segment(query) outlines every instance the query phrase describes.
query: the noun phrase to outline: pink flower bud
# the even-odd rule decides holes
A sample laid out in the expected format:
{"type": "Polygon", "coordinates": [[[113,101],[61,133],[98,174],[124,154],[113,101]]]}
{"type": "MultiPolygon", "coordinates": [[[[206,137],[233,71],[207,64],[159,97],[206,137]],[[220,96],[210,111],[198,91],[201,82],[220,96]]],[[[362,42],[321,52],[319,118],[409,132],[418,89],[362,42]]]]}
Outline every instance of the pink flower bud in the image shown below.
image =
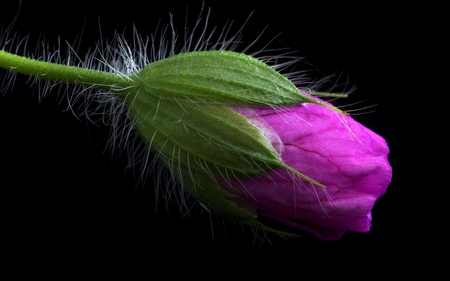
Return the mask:
{"type": "Polygon", "coordinates": [[[280,154],[283,162],[326,186],[326,190],[297,177],[282,168],[278,168],[264,175],[254,178],[240,179],[224,185],[225,190],[239,196],[236,200],[240,206],[253,211],[258,218],[265,217],[288,226],[294,229],[305,230],[320,238],[327,240],[339,239],[347,231],[368,232],[371,226],[371,210],[376,200],[385,193],[387,187],[391,180],[392,170],[387,159],[389,149],[384,139],[348,116],[342,115],[325,107],[311,103],[304,103],[296,106],[278,109],[247,109],[235,108],[239,113],[245,116],[256,126],[268,135],[274,147],[280,154]]]}

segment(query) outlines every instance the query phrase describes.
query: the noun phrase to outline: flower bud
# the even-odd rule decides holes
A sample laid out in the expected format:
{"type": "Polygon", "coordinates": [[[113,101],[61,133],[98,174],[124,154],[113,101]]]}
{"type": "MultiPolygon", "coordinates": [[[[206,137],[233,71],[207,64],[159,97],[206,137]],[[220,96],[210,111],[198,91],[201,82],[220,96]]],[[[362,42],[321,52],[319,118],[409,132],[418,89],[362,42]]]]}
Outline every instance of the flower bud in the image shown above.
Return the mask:
{"type": "MultiPolygon", "coordinates": [[[[264,63],[250,56],[228,51],[205,51],[180,54],[150,64],[132,78],[137,86],[122,97],[128,106],[136,128],[143,140],[190,193],[205,206],[222,215],[237,222],[283,234],[288,233],[267,226],[257,219],[261,214],[302,230],[289,222],[301,216],[297,213],[286,215],[278,209],[289,208],[302,211],[305,206],[297,206],[295,191],[303,186],[321,193],[324,186],[338,187],[339,191],[331,197],[352,194],[350,188],[366,186],[365,178],[350,177],[345,180],[325,177],[332,170],[340,170],[340,165],[348,167],[347,161],[335,163],[327,156],[342,147],[346,148],[342,153],[348,160],[358,155],[364,163],[373,161],[371,154],[357,154],[366,145],[357,141],[364,136],[356,135],[356,140],[351,138],[352,132],[344,124],[342,118],[353,124],[353,119],[338,114],[339,110],[298,90],[289,80],[264,63]],[[310,122],[324,122],[340,128],[339,135],[345,128],[348,141],[320,131],[313,131],[313,136],[321,143],[327,144],[316,151],[312,150],[308,153],[320,155],[323,161],[314,162],[297,151],[287,155],[286,151],[298,146],[299,151],[306,149],[300,144],[282,139],[287,132],[294,134],[309,134],[306,129],[296,127],[298,123],[307,124],[302,115],[282,115],[279,111],[296,112],[306,102],[314,104],[317,112],[313,110],[308,117],[316,117],[310,122]],[[273,118],[278,115],[280,119],[276,125],[267,125],[265,118],[273,118]]],[[[385,169],[385,175],[380,185],[386,188],[389,171],[385,169]]],[[[380,151],[379,159],[386,162],[387,148],[380,151]]],[[[366,169],[364,177],[371,177],[371,169],[366,169]]],[[[323,198],[315,198],[317,206],[323,203],[323,198]]],[[[380,188],[372,199],[382,194],[384,190],[380,188]]],[[[364,193],[354,201],[365,201],[364,193]]],[[[355,164],[356,171],[363,168],[355,164]]],[[[323,211],[323,216],[327,218],[327,211],[323,211]]],[[[307,225],[316,223],[308,220],[307,225]]],[[[365,212],[370,212],[370,208],[366,207],[365,212]]]]}
{"type": "MultiPolygon", "coordinates": [[[[99,46],[78,66],[61,59],[59,51],[46,56],[51,61],[43,61],[13,54],[0,47],[0,68],[6,69],[11,77],[5,80],[3,90],[14,84],[14,73],[30,75],[38,85],[43,78],[47,80],[40,91],[44,92],[60,84],[76,84],[74,88],[65,93],[71,111],[79,100],[85,98],[85,114],[89,119],[98,114],[113,126],[112,148],[118,138],[121,144],[129,145],[129,121],[142,140],[186,190],[204,206],[236,222],[282,234],[292,234],[259,220],[264,216],[293,229],[307,230],[324,239],[338,239],[346,230],[367,231],[370,226],[372,205],[385,191],[391,176],[391,169],[387,160],[388,149],[384,140],[336,108],[299,90],[291,81],[263,62],[245,54],[228,51],[240,37],[240,32],[228,38],[229,26],[221,38],[222,42],[214,46],[219,51],[208,51],[210,37],[202,33],[200,41],[190,50],[191,36],[186,37],[189,43],[182,54],[175,55],[176,36],[172,26],[173,37],[170,51],[165,47],[163,30],[160,51],[150,57],[164,58],[148,64],[149,59],[144,51],[147,44],[139,35],[135,36],[139,48],[131,49],[120,35],[113,40],[118,47],[99,46]],[[89,107],[93,100],[100,105],[91,111],[89,107]],[[87,88],[79,92],[79,87],[87,88]]],[[[13,46],[14,38],[3,44],[13,46]]],[[[9,27],[5,34],[9,36],[9,27]]]]}

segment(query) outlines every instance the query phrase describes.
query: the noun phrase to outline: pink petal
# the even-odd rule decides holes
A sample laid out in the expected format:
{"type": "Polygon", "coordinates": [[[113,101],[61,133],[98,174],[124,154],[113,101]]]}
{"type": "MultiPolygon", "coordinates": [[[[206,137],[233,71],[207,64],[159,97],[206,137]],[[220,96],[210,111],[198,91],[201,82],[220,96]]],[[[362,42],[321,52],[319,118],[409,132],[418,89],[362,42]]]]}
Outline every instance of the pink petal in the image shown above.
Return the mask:
{"type": "Polygon", "coordinates": [[[281,153],[281,159],[290,166],[326,186],[325,190],[295,176],[280,168],[256,179],[242,179],[232,188],[256,206],[257,215],[270,218],[294,228],[308,231],[325,240],[339,239],[348,230],[362,232],[368,232],[371,226],[371,211],[375,202],[385,191],[391,179],[392,171],[387,159],[389,150],[385,140],[350,117],[342,115],[322,106],[309,103],[282,109],[254,109],[250,111],[238,111],[266,132],[276,132],[280,138],[271,138],[272,143],[281,153]],[[275,142],[281,140],[282,144],[275,142]]]}

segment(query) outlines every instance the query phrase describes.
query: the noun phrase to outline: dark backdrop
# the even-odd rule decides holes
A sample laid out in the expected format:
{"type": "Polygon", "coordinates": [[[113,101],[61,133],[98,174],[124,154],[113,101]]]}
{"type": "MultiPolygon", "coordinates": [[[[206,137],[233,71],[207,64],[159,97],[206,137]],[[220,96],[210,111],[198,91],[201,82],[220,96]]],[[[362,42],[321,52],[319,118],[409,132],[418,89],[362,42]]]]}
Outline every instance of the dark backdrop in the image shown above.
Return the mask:
{"type": "MultiPolygon", "coordinates": [[[[252,39],[269,23],[269,28],[261,42],[281,33],[273,43],[276,48],[288,47],[307,60],[309,64],[299,64],[297,69],[312,69],[311,75],[317,78],[336,73],[341,74],[357,89],[350,99],[341,103],[364,101],[355,108],[377,104],[371,113],[354,116],[357,120],[386,138],[391,150],[390,161],[393,167],[393,180],[386,193],[373,208],[373,227],[369,233],[348,233],[339,241],[325,242],[308,235],[296,240],[287,241],[269,234],[271,243],[254,243],[254,235],[249,231],[206,215],[181,216],[175,207],[160,205],[156,214],[152,184],[139,185],[129,172],[124,172],[125,159],[112,157],[105,148],[108,138],[108,127],[89,124],[82,118],[77,120],[54,95],[40,101],[25,84],[26,78],[19,77],[13,92],[0,98],[1,163],[2,253],[8,261],[7,265],[18,273],[69,274],[86,274],[90,268],[97,277],[123,272],[157,280],[173,276],[193,277],[199,280],[244,280],[270,276],[277,280],[340,276],[366,277],[393,271],[401,273],[422,271],[435,272],[430,266],[434,253],[446,250],[443,215],[448,211],[443,203],[447,187],[443,176],[447,167],[448,123],[443,65],[448,66],[448,56],[443,53],[444,25],[443,6],[396,6],[375,1],[371,3],[323,1],[244,1],[206,1],[205,6],[212,7],[211,24],[221,26],[228,19],[234,19],[236,28],[241,26],[251,12],[255,11],[244,32],[246,38],[252,39]]],[[[174,13],[179,29],[183,28],[187,4],[191,22],[196,19],[202,1],[124,1],[114,4],[110,1],[25,1],[14,29],[23,35],[30,34],[29,48],[31,53],[42,35],[53,45],[59,37],[72,43],[85,25],[80,50],[85,50],[99,39],[98,24],[100,20],[104,39],[108,38],[117,30],[131,29],[134,23],[141,34],[149,34],[155,30],[159,20],[167,24],[169,11],[174,13]]],[[[17,4],[11,3],[0,9],[0,23],[9,24],[17,13],[17,4]]]]}

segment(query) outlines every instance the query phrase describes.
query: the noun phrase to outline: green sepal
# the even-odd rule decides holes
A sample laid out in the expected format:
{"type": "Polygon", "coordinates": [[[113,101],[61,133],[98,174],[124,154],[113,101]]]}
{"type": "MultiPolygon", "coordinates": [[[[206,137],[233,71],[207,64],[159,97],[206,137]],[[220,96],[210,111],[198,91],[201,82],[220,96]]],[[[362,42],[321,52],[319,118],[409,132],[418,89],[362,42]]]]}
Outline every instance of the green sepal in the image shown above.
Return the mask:
{"type": "Polygon", "coordinates": [[[226,106],[215,104],[181,104],[175,101],[160,98],[144,91],[140,91],[134,95],[130,95],[125,99],[134,122],[134,126],[142,138],[156,155],[168,159],[173,163],[188,167],[192,171],[208,172],[211,176],[224,177],[230,176],[237,177],[249,177],[263,174],[277,167],[285,167],[279,155],[259,129],[253,125],[244,117],[226,106]]]}
{"type": "Polygon", "coordinates": [[[136,81],[149,92],[164,99],[173,99],[179,102],[200,103],[215,103],[231,105],[247,105],[264,107],[297,105],[301,103],[308,102],[323,104],[301,93],[291,81],[268,65],[252,56],[230,51],[201,51],[184,53],[172,56],[149,64],[135,76],[136,81]]]}
{"type": "Polygon", "coordinates": [[[207,176],[195,175],[183,172],[179,174],[183,179],[182,181],[184,186],[192,196],[204,205],[218,214],[231,221],[249,226],[288,237],[295,238],[300,236],[297,234],[280,230],[270,227],[259,221],[255,212],[235,202],[240,200],[234,195],[219,187],[219,183],[207,176]]]}

